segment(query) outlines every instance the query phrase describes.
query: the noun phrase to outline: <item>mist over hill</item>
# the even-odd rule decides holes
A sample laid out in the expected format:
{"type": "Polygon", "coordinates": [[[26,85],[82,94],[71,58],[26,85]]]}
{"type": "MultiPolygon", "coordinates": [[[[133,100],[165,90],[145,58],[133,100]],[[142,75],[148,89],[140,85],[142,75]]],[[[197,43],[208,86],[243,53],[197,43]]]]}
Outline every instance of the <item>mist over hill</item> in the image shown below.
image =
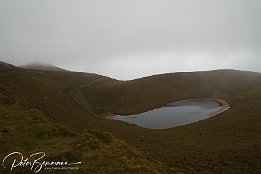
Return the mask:
{"type": "Polygon", "coordinates": [[[27,69],[39,70],[50,71],[68,71],[62,68],[58,67],[57,67],[53,65],[45,63],[31,63],[29,64],[23,65],[19,66],[19,67],[27,69]]]}

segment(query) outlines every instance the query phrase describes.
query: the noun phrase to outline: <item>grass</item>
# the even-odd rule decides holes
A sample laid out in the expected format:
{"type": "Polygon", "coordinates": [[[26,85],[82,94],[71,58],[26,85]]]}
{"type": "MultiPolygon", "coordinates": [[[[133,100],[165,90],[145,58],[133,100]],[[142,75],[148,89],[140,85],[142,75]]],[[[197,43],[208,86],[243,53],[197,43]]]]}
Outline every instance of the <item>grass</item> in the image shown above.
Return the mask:
{"type": "Polygon", "coordinates": [[[28,154],[39,149],[50,152],[48,159],[61,159],[80,160],[84,163],[78,173],[90,172],[95,173],[172,173],[177,170],[187,173],[261,173],[260,121],[261,85],[261,75],[258,73],[224,70],[205,72],[165,74],[128,81],[119,81],[95,74],[68,72],[55,72],[26,70],[11,66],[0,66],[0,130],[0,144],[1,158],[8,152],[18,150],[28,154]],[[218,98],[227,100],[231,108],[227,111],[212,118],[188,125],[164,130],[150,130],[133,125],[129,125],[119,121],[100,119],[102,115],[108,113],[129,114],[142,112],[162,105],[172,101],[192,98],[218,98]],[[85,102],[86,106],[79,105],[71,96],[71,92],[78,95],[80,103],[85,102]],[[97,114],[99,118],[93,116],[90,112],[97,114]]]}
{"type": "MultiPolygon", "coordinates": [[[[67,170],[66,173],[115,173],[127,172],[144,173],[151,173],[166,172],[177,173],[177,171],[165,166],[161,163],[147,158],[146,155],[133,148],[129,147],[125,142],[116,138],[116,137],[109,133],[92,129],[88,129],[81,133],[78,133],[65,126],[54,123],[45,118],[47,116],[38,110],[32,109],[24,109],[17,106],[5,106],[1,105],[0,108],[1,113],[0,116],[1,121],[0,126],[9,132],[1,133],[0,146],[0,156],[2,160],[8,153],[15,151],[21,152],[25,155],[29,155],[35,152],[41,151],[45,152],[47,156],[44,160],[65,161],[76,162],[81,161],[82,163],[77,171],[71,170],[73,171],[67,170]]],[[[27,170],[20,168],[15,170],[15,172],[28,173],[29,169],[27,170]]],[[[9,173],[9,170],[5,170],[1,167],[0,172],[3,173],[9,173]]]]}
{"type": "MultiPolygon", "coordinates": [[[[125,141],[108,132],[103,131],[97,127],[94,129],[88,126],[88,120],[92,124],[99,119],[93,117],[74,102],[68,93],[73,87],[69,85],[59,91],[59,76],[65,76],[58,72],[56,77],[52,75],[49,79],[49,74],[37,71],[36,74],[26,70],[25,72],[21,71],[11,71],[7,73],[0,73],[1,88],[0,103],[0,161],[8,154],[15,151],[21,152],[26,157],[33,153],[41,151],[46,152],[46,161],[64,161],[75,162],[80,161],[83,163],[79,166],[79,170],[63,170],[59,173],[178,173],[175,169],[166,165],[159,161],[150,158],[144,153],[137,149],[127,145],[125,141]],[[76,127],[70,124],[72,121],[77,124],[82,122],[84,126],[80,126],[76,127]],[[44,88],[49,85],[53,88],[44,88]]],[[[29,173],[29,168],[15,168],[15,173],[29,173]]],[[[100,76],[90,75],[93,77],[83,75],[83,79],[92,80],[96,80],[100,76]]],[[[9,169],[5,169],[0,166],[0,173],[10,173],[9,169]]],[[[60,171],[51,170],[49,171],[44,171],[44,173],[56,173],[60,171]]],[[[72,85],[78,85],[72,82],[72,85]]]]}
{"type": "Polygon", "coordinates": [[[148,136],[142,135],[142,131],[134,130],[136,135],[141,134],[142,142],[129,139],[130,134],[125,131],[121,136],[126,138],[131,144],[136,145],[154,156],[159,158],[170,166],[174,165],[185,172],[192,173],[259,173],[261,160],[260,158],[261,130],[261,120],[260,116],[261,112],[260,106],[261,100],[261,75],[257,73],[223,70],[219,71],[187,73],[166,74],[147,77],[130,81],[119,81],[108,78],[85,86],[81,91],[92,105],[101,106],[107,111],[115,114],[128,115],[143,112],[163,105],[172,101],[194,98],[218,98],[227,100],[231,106],[230,110],[223,113],[212,118],[189,125],[160,131],[158,132],[151,130],[153,137],[149,134],[148,136]]]}
{"type": "Polygon", "coordinates": [[[99,118],[103,117],[103,115],[106,115],[106,112],[101,106],[99,107],[90,103],[86,98],[82,90],[83,89],[87,86],[92,84],[93,83],[97,83],[95,82],[103,80],[103,77],[102,77],[83,85],[82,85],[79,87],[72,89],[70,92],[71,97],[73,98],[75,102],[76,102],[85,110],[91,115],[94,117],[99,118]]]}

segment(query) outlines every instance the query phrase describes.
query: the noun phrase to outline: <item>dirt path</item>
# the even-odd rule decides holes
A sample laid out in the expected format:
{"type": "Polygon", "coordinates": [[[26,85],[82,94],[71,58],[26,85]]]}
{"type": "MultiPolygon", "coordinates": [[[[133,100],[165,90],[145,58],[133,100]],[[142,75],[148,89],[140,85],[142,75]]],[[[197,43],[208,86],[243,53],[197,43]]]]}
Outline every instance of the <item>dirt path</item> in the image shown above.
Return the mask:
{"type": "Polygon", "coordinates": [[[87,99],[86,96],[84,96],[81,90],[85,87],[92,84],[97,82],[98,81],[102,80],[106,77],[102,77],[85,84],[84,84],[76,88],[70,90],[70,95],[75,102],[79,105],[88,113],[92,116],[98,119],[104,119],[93,111],[94,110],[98,108],[94,108],[87,99]]]}

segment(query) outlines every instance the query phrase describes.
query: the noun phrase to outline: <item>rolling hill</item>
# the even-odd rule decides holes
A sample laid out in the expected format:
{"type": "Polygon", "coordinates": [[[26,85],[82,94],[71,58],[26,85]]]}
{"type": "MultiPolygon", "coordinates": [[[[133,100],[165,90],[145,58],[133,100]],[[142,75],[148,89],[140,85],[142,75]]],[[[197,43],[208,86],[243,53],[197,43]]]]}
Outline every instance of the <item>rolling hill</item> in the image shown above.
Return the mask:
{"type": "MultiPolygon", "coordinates": [[[[112,134],[101,130],[94,124],[100,124],[83,110],[71,98],[68,91],[75,86],[88,82],[100,77],[94,74],[40,71],[22,69],[5,63],[1,63],[0,68],[0,121],[0,155],[1,161],[9,153],[16,151],[23,152],[23,154],[28,156],[35,152],[42,151],[47,154],[46,159],[49,160],[53,159],[56,160],[81,161],[82,163],[77,171],[66,170],[66,173],[164,173],[179,173],[175,169],[167,166],[159,161],[153,159],[137,149],[126,144],[123,140],[116,137],[112,134]]],[[[20,168],[15,170],[18,173],[28,173],[29,169],[20,168]]],[[[1,166],[0,173],[9,173],[9,169],[3,169],[1,166]]]]}
{"type": "Polygon", "coordinates": [[[120,81],[109,78],[104,78],[89,84],[82,88],[81,90],[89,102],[93,102],[93,105],[99,106],[105,110],[117,114],[121,114],[125,115],[139,113],[158,107],[173,101],[186,99],[199,98],[222,98],[228,100],[232,100],[247,93],[260,87],[261,83],[261,76],[259,73],[230,70],[214,70],[216,71],[185,73],[175,73],[156,75],[128,81],[120,81]]]}
{"type": "Polygon", "coordinates": [[[167,103],[178,100],[197,98],[203,99],[208,98],[219,98],[227,100],[231,107],[229,110],[212,118],[188,125],[160,131],[155,131],[153,138],[143,135],[141,139],[142,143],[132,140],[128,140],[134,144],[139,144],[143,150],[149,152],[149,149],[153,149],[156,157],[160,157],[162,161],[170,165],[174,164],[185,172],[192,173],[252,173],[257,173],[261,170],[260,166],[261,122],[261,73],[230,70],[216,70],[207,72],[176,73],[156,75],[128,81],[120,81],[108,78],[104,78],[97,80],[78,89],[89,103],[87,109],[99,108],[98,117],[101,110],[115,114],[125,115],[139,113],[159,107],[167,103]]]}
{"type": "Polygon", "coordinates": [[[0,153],[1,158],[11,151],[21,150],[28,154],[39,149],[50,153],[48,158],[68,159],[73,161],[78,160],[83,162],[79,172],[114,173],[174,173],[178,171],[186,173],[260,173],[261,169],[261,116],[261,74],[257,73],[232,70],[219,70],[203,72],[179,73],[162,74],[129,81],[120,81],[96,74],[82,73],[63,71],[39,71],[17,67],[4,63],[0,63],[0,113],[1,125],[0,153]],[[184,126],[163,130],[151,130],[113,120],[104,119],[103,116],[109,114],[121,114],[125,115],[143,112],[163,105],[171,101],[192,98],[218,98],[227,100],[231,107],[228,111],[208,119],[184,126]],[[64,148],[59,148],[62,143],[64,148]]]}

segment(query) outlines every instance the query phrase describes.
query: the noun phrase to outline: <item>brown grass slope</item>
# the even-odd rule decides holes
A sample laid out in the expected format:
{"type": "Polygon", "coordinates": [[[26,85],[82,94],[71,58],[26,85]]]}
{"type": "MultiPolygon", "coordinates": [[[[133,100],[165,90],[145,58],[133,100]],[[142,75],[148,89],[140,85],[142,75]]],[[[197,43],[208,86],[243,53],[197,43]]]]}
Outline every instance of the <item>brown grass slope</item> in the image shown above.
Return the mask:
{"type": "Polygon", "coordinates": [[[125,115],[137,113],[149,110],[163,105],[171,101],[195,98],[218,98],[227,100],[231,107],[228,111],[209,119],[185,126],[159,131],[150,131],[154,134],[140,136],[141,132],[135,129],[136,138],[125,131],[122,136],[131,136],[128,139],[130,143],[137,145],[148,152],[153,151],[152,155],[160,158],[166,163],[170,165],[174,164],[184,171],[192,173],[260,173],[261,169],[261,153],[260,149],[261,141],[261,74],[259,73],[230,70],[218,70],[207,72],[179,73],[157,75],[129,81],[119,81],[108,78],[103,79],[85,86],[82,91],[86,98],[90,103],[112,113],[125,115]]]}
{"type": "MultiPolygon", "coordinates": [[[[10,151],[21,149],[20,144],[25,147],[23,151],[30,153],[37,147],[44,150],[50,148],[58,149],[59,142],[80,142],[81,135],[88,133],[97,136],[89,131],[94,129],[101,132],[111,132],[117,140],[123,140],[130,146],[130,150],[145,151],[146,157],[142,155],[138,157],[147,164],[142,165],[152,173],[156,171],[168,174],[171,166],[187,173],[261,173],[260,129],[261,99],[260,74],[256,73],[226,70],[191,73],[178,73],[154,76],[130,81],[119,81],[93,74],[66,72],[52,72],[21,69],[10,65],[11,67],[5,65],[0,67],[0,76],[1,128],[9,130],[0,133],[1,156],[10,151]],[[115,113],[138,113],[161,105],[170,101],[191,98],[220,98],[228,100],[231,107],[228,111],[209,119],[188,125],[166,130],[151,130],[117,121],[102,119],[98,119],[90,114],[71,98],[71,90],[82,89],[79,93],[83,93],[91,106],[115,113]],[[23,136],[21,132],[15,131],[27,124],[26,120],[33,124],[35,115],[44,119],[39,124],[50,124],[51,133],[45,133],[44,129],[39,133],[48,136],[42,142],[33,138],[33,133],[29,131],[23,136]],[[75,132],[71,137],[55,129],[61,127],[65,127],[65,132],[75,132]],[[149,164],[145,161],[147,157],[156,160],[149,164]],[[167,165],[166,171],[162,169],[167,165]],[[30,142],[36,141],[36,145],[30,142]],[[10,139],[6,137],[15,137],[10,139]]],[[[85,174],[89,164],[100,161],[100,158],[107,153],[98,150],[100,155],[95,156],[97,161],[80,156],[84,162],[85,174]]],[[[123,164],[119,167],[119,161],[112,165],[122,173],[134,169],[135,165],[127,166],[123,164]]],[[[107,164],[116,157],[111,156],[105,160],[95,169],[98,173],[106,172],[96,169],[107,164]]],[[[64,144],[69,153],[75,150],[74,143],[64,144]]],[[[109,147],[109,154],[114,153],[112,145],[100,144],[104,147],[109,147]]],[[[56,155],[61,158],[65,158],[63,151],[58,150],[56,155]]],[[[78,151],[75,160],[77,160],[81,154],[86,152],[78,151]]],[[[129,156],[120,154],[121,149],[116,156],[129,156]]]]}
{"type": "Polygon", "coordinates": [[[116,114],[133,114],[143,112],[154,108],[159,107],[172,101],[179,100],[197,98],[220,98],[228,100],[232,100],[250,91],[255,89],[261,85],[261,75],[258,73],[230,70],[215,70],[217,71],[204,72],[182,73],[177,73],[156,75],[128,81],[120,81],[108,78],[104,78],[94,83],[86,85],[85,88],[81,89],[88,100],[90,102],[116,114]]]}
{"type": "MultiPolygon", "coordinates": [[[[22,69],[2,62],[0,65],[0,158],[1,162],[5,155],[14,151],[22,152],[24,156],[28,156],[32,153],[40,151],[44,151],[47,155],[46,160],[58,160],[74,162],[81,161],[82,163],[77,171],[73,170],[60,171],[64,173],[177,173],[177,171],[154,159],[134,148],[129,146],[123,141],[112,134],[100,129],[101,121],[94,118],[83,110],[71,97],[69,91],[74,88],[82,84],[101,78],[99,75],[84,73],[58,72],[37,71],[22,69]]],[[[14,169],[16,173],[29,173],[29,169],[14,169]]],[[[7,169],[3,169],[1,165],[0,173],[10,173],[7,169]]],[[[59,171],[43,171],[41,173],[57,173],[59,171]]]]}

